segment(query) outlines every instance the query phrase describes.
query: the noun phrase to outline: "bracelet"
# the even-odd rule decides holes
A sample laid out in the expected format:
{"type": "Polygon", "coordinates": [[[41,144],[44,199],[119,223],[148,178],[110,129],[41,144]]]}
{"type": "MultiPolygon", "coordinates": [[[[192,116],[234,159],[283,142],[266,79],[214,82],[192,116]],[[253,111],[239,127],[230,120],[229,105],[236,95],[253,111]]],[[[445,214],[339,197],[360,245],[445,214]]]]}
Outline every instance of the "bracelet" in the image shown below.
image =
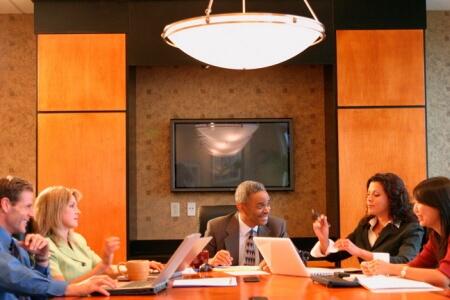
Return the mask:
{"type": "Polygon", "coordinates": [[[410,266],[405,266],[401,269],[400,273],[400,277],[402,278],[405,278],[407,270],[409,267],[410,266]]]}

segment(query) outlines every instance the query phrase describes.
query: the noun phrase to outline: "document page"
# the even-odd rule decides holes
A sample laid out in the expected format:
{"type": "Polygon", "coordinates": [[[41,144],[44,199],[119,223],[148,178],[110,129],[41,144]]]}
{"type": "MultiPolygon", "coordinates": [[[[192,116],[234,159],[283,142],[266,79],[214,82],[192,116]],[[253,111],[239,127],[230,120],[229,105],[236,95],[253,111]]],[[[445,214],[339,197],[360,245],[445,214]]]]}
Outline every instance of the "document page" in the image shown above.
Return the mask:
{"type": "Polygon", "coordinates": [[[374,276],[356,275],[355,277],[357,278],[361,285],[373,292],[378,293],[406,292],[433,291],[442,291],[442,289],[434,286],[425,282],[418,281],[407,279],[402,278],[394,276],[388,276],[380,275],[374,276]]]}
{"type": "Polygon", "coordinates": [[[229,266],[225,267],[218,267],[214,268],[214,271],[226,272],[224,273],[235,276],[248,276],[265,275],[269,275],[270,273],[260,270],[262,269],[258,266],[229,266]]]}
{"type": "Polygon", "coordinates": [[[211,278],[189,279],[182,279],[174,280],[173,283],[173,287],[216,287],[233,286],[237,286],[237,282],[235,277],[213,277],[215,278],[211,278]]]}
{"type": "Polygon", "coordinates": [[[258,271],[262,269],[258,266],[220,266],[214,268],[213,271],[225,272],[244,271],[258,271]]]}

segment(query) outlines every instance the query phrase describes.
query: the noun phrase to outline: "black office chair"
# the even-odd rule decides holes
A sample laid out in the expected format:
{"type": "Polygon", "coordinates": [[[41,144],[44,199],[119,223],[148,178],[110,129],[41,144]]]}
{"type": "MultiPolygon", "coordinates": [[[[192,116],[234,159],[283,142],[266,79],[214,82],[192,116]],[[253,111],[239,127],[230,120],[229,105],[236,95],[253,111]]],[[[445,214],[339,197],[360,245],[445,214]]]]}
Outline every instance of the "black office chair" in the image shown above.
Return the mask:
{"type": "Polygon", "coordinates": [[[199,227],[198,228],[198,232],[203,236],[206,230],[207,222],[212,219],[217,217],[226,215],[235,212],[237,210],[235,205],[218,205],[216,206],[201,206],[199,207],[198,216],[198,222],[199,227]]]}

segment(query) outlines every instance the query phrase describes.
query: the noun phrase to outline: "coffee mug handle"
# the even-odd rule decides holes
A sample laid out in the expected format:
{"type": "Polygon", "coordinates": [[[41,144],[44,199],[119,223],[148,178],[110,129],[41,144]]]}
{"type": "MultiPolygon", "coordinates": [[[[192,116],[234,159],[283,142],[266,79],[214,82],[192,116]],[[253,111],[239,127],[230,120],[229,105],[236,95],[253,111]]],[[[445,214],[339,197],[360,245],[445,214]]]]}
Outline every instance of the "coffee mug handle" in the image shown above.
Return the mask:
{"type": "Polygon", "coordinates": [[[127,275],[127,271],[122,271],[120,267],[122,266],[126,268],[124,269],[127,270],[126,266],[126,262],[121,262],[117,264],[117,269],[120,275],[126,276],[127,275]]]}

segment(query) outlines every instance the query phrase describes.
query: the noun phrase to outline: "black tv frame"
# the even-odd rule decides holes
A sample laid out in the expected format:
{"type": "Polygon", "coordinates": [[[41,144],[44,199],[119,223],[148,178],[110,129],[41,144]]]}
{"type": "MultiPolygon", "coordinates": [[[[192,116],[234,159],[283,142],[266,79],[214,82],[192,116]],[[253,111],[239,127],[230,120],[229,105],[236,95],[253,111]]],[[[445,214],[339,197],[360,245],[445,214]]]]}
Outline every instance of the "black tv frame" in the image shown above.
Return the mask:
{"type": "Polygon", "coordinates": [[[290,148],[288,152],[288,156],[289,164],[288,162],[289,174],[289,186],[285,187],[281,187],[265,186],[268,191],[293,191],[295,186],[294,169],[294,149],[293,126],[293,122],[292,118],[246,118],[232,119],[228,118],[226,119],[171,119],[170,124],[171,154],[171,192],[213,192],[234,191],[236,187],[199,187],[191,188],[181,187],[176,187],[175,183],[175,157],[176,153],[175,136],[175,125],[180,124],[212,123],[281,123],[283,122],[288,123],[289,141],[290,148]]]}

